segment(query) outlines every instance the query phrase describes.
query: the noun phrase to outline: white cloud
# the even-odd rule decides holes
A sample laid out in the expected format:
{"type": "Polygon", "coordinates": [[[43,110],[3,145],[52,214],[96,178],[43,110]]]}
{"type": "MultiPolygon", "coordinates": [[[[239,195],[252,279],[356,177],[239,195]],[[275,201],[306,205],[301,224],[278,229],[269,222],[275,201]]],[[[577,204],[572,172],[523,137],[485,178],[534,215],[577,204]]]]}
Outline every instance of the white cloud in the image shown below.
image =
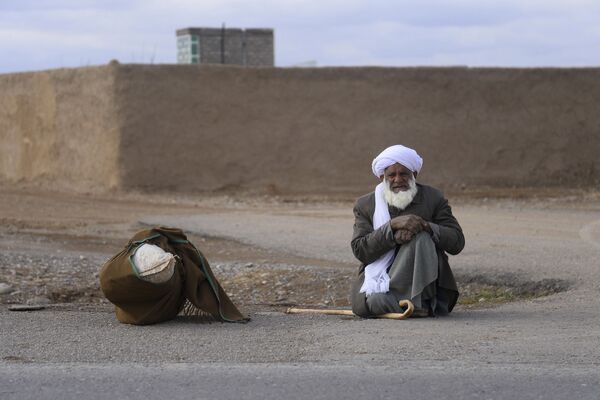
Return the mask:
{"type": "Polygon", "coordinates": [[[220,26],[224,21],[228,26],[249,27],[271,27],[275,29],[277,64],[283,66],[316,59],[319,65],[382,65],[563,66],[600,65],[600,2],[588,0],[507,0],[502,2],[486,0],[261,0],[248,1],[238,0],[109,1],[91,0],[16,0],[0,2],[0,72],[107,63],[113,57],[123,62],[175,62],[175,29],[191,26],[220,26]]]}

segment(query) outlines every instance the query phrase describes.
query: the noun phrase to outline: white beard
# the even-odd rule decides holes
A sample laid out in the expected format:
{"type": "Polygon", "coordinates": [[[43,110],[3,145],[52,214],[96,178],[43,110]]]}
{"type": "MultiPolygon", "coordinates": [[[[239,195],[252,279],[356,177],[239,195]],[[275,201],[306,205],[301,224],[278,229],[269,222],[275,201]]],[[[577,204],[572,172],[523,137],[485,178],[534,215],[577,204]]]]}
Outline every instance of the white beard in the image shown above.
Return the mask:
{"type": "Polygon", "coordinates": [[[402,210],[406,208],[410,204],[417,193],[418,189],[416,185],[416,181],[414,177],[412,177],[409,183],[409,189],[405,191],[399,191],[398,193],[394,193],[391,189],[388,181],[384,179],[384,197],[387,204],[402,210]]]}

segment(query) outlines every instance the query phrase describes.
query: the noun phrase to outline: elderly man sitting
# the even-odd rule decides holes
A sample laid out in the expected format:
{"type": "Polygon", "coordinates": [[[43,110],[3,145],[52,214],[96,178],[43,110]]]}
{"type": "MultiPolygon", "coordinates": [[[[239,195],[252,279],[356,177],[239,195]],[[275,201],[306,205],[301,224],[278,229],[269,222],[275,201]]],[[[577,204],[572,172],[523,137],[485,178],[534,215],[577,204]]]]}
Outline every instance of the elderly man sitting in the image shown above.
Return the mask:
{"type": "Polygon", "coordinates": [[[398,302],[403,299],[410,299],[415,307],[414,316],[446,315],[451,312],[459,296],[455,280],[449,266],[447,254],[457,255],[463,248],[465,242],[461,227],[453,215],[447,200],[439,190],[416,182],[415,178],[421,169],[423,162],[415,150],[399,145],[387,148],[373,160],[372,171],[381,181],[373,192],[359,198],[354,208],[355,222],[351,247],[356,258],[362,262],[357,279],[352,288],[352,305],[354,314],[364,317],[403,312],[398,302]]]}

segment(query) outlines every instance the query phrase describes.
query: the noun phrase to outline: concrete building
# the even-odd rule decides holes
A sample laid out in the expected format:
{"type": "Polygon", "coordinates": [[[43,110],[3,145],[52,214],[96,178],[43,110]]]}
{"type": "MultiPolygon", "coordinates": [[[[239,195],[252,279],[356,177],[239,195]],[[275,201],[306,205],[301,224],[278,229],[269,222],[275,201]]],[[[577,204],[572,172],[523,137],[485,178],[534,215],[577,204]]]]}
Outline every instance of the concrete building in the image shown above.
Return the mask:
{"type": "Polygon", "coordinates": [[[184,28],[176,31],[177,39],[177,63],[182,64],[223,64],[249,66],[274,66],[274,35],[272,29],[211,28],[184,28]]]}

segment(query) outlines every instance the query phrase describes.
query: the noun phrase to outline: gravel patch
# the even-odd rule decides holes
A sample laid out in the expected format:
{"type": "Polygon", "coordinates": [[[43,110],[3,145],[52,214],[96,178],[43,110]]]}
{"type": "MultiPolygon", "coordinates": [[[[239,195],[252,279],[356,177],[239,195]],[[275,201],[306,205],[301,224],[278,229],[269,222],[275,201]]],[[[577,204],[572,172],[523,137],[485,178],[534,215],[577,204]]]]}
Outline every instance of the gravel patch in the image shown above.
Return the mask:
{"type": "MultiPolygon", "coordinates": [[[[280,263],[221,262],[212,265],[213,271],[234,302],[242,306],[261,306],[276,307],[299,306],[328,307],[350,307],[349,291],[356,271],[346,268],[330,268],[280,263]]],[[[108,257],[103,254],[80,255],[74,254],[36,254],[16,252],[7,252],[0,255],[0,304],[15,304],[43,305],[61,303],[92,304],[108,304],[99,287],[99,270],[108,257]]],[[[463,274],[456,275],[461,292],[459,304],[470,307],[480,307],[543,296],[567,290],[570,286],[569,282],[556,279],[545,279],[538,281],[524,280],[515,274],[463,274]]]]}

